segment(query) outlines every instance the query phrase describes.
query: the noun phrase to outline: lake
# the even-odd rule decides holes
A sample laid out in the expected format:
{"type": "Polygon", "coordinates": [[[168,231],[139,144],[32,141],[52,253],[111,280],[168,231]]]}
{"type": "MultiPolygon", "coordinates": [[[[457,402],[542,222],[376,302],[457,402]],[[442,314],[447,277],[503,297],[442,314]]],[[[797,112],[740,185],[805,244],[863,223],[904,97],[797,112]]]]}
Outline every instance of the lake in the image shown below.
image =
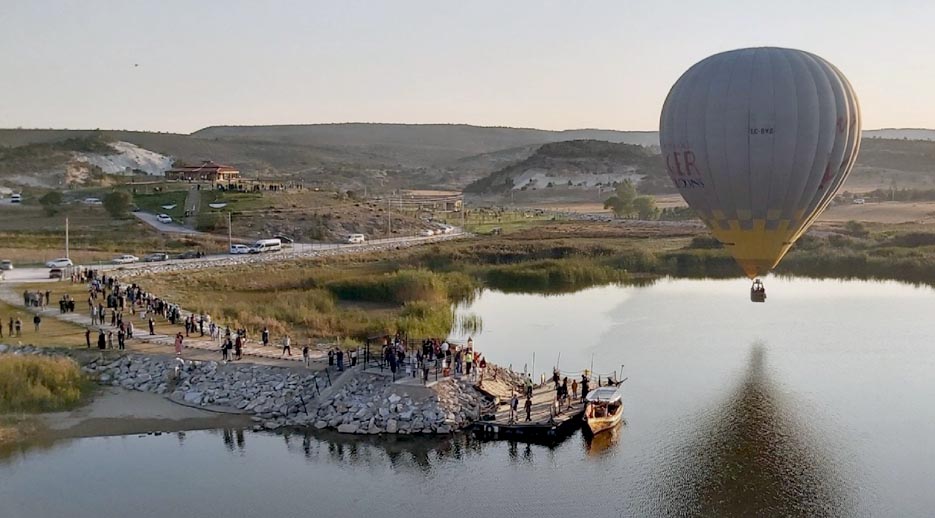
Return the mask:
{"type": "Polygon", "coordinates": [[[476,347],[494,362],[544,374],[556,366],[569,373],[592,367],[601,374],[624,368],[625,424],[614,433],[588,440],[579,433],[554,447],[503,442],[482,442],[461,436],[451,440],[351,438],[330,434],[275,434],[225,430],[73,440],[0,460],[0,515],[5,518],[47,516],[101,517],[136,516],[545,516],[573,515],[600,516],[930,516],[935,505],[935,375],[934,323],[935,291],[899,283],[768,278],[768,303],[750,303],[747,280],[663,280],[646,287],[609,286],[553,296],[485,292],[463,310],[481,316],[484,330],[474,338],[476,347]]]}

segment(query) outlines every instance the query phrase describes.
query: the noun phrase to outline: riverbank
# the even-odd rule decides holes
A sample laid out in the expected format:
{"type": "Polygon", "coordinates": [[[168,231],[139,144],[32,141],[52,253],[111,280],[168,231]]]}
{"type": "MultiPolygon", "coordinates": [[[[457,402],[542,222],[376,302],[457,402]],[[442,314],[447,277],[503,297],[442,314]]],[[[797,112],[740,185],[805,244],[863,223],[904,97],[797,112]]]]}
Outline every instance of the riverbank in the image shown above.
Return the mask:
{"type": "Polygon", "coordinates": [[[491,404],[468,377],[445,377],[424,387],[412,378],[397,384],[388,371],[365,371],[363,366],[341,372],[326,373],[252,364],[221,364],[217,362],[183,361],[157,356],[129,354],[113,358],[105,358],[81,351],[40,349],[28,347],[6,347],[5,355],[67,356],[81,362],[83,373],[102,386],[88,405],[72,411],[42,414],[14,420],[12,427],[21,432],[7,437],[7,443],[103,435],[116,435],[210,428],[251,426],[255,429],[306,428],[327,429],[350,434],[402,434],[446,435],[469,426],[490,409],[491,404]]]}

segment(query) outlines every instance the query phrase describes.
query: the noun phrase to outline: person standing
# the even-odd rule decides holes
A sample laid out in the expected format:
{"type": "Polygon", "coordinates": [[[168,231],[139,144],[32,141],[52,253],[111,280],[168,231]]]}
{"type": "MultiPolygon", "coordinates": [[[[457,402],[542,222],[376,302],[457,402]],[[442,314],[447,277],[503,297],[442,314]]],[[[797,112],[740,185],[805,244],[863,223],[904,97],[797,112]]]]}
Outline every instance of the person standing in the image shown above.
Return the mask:
{"type": "Polygon", "coordinates": [[[41,318],[39,314],[36,314],[33,319],[34,327],[35,332],[38,333],[39,331],[40,326],[41,322],[41,318]]]}
{"type": "Polygon", "coordinates": [[[14,331],[14,318],[10,316],[9,320],[8,329],[8,337],[12,338],[13,337],[15,336],[14,331]]]}
{"type": "Polygon", "coordinates": [[[91,324],[93,325],[97,325],[98,319],[98,313],[97,306],[92,305],[91,310],[91,324]]]}
{"type": "Polygon", "coordinates": [[[103,350],[106,346],[106,338],[103,329],[102,327],[99,331],[98,340],[98,348],[103,350]]]}
{"type": "Polygon", "coordinates": [[[238,333],[235,341],[234,342],[234,350],[236,358],[234,359],[238,360],[242,359],[242,355],[244,342],[244,338],[242,333],[238,333]]]}
{"type": "Polygon", "coordinates": [[[292,356],[291,351],[291,339],[287,333],[283,339],[283,346],[281,356],[282,357],[288,353],[290,357],[292,356]]]}
{"type": "Polygon", "coordinates": [[[269,345],[270,337],[270,333],[267,327],[264,327],[262,331],[261,336],[262,343],[264,347],[269,345]]]}
{"type": "Polygon", "coordinates": [[[344,353],[342,349],[338,348],[336,354],[337,367],[339,371],[343,371],[344,369],[344,353]]]}
{"type": "Polygon", "coordinates": [[[176,356],[180,357],[182,353],[183,343],[183,337],[181,332],[178,332],[175,338],[175,342],[174,344],[176,356]]]}
{"type": "Polygon", "coordinates": [[[576,400],[578,399],[578,384],[577,379],[573,379],[571,387],[573,399],[576,400]]]}
{"type": "Polygon", "coordinates": [[[87,348],[90,349],[91,347],[91,338],[90,340],[91,331],[90,327],[86,328],[85,335],[87,348]]]}
{"type": "Polygon", "coordinates": [[[120,350],[124,350],[125,348],[125,333],[123,327],[119,327],[118,330],[117,334],[118,344],[118,349],[120,350]]]}
{"type": "Polygon", "coordinates": [[[356,347],[350,351],[351,365],[351,367],[356,367],[358,358],[358,350],[356,347]]]}
{"type": "Polygon", "coordinates": [[[154,325],[155,322],[153,317],[151,316],[150,315],[148,322],[149,332],[150,336],[155,334],[154,325]]]}
{"type": "Polygon", "coordinates": [[[127,336],[128,340],[133,338],[134,326],[132,322],[132,320],[128,320],[127,323],[127,336]]]}
{"type": "Polygon", "coordinates": [[[330,367],[334,366],[335,358],[335,353],[333,348],[328,350],[328,366],[330,367]]]}
{"type": "Polygon", "coordinates": [[[109,330],[107,334],[107,348],[111,350],[115,349],[114,348],[114,334],[113,330],[109,330]]]}
{"type": "Polygon", "coordinates": [[[581,396],[582,400],[585,400],[589,391],[589,380],[586,374],[582,375],[581,388],[581,396]]]}
{"type": "Polygon", "coordinates": [[[465,374],[469,376],[471,375],[474,358],[474,354],[471,349],[467,349],[464,359],[465,365],[465,374]]]}
{"type": "Polygon", "coordinates": [[[531,398],[527,397],[524,406],[526,414],[526,420],[527,422],[531,421],[531,415],[532,403],[531,398]]]}
{"type": "Polygon", "coordinates": [[[305,344],[302,349],[302,350],[303,361],[307,369],[310,365],[310,353],[308,344],[305,344]]]}
{"type": "Polygon", "coordinates": [[[22,336],[22,322],[20,318],[15,319],[15,326],[16,336],[18,337],[22,336]]]}

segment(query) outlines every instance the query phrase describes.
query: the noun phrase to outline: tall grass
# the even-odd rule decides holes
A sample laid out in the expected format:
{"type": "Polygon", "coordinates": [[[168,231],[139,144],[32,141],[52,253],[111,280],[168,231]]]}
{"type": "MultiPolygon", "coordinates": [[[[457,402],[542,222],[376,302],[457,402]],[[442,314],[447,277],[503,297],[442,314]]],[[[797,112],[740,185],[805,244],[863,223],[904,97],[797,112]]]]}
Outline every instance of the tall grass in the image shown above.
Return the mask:
{"type": "Polygon", "coordinates": [[[2,355],[0,359],[0,413],[43,412],[66,410],[79,404],[84,396],[91,390],[92,385],[81,372],[77,364],[71,359],[52,357],[2,355]]]}

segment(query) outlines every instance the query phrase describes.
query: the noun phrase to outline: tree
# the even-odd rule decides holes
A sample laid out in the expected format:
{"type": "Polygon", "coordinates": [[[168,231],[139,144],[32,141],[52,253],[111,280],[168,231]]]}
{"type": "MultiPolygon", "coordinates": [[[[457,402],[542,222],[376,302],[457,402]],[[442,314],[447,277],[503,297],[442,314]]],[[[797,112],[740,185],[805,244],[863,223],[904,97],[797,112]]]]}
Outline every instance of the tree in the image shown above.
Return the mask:
{"type": "Polygon", "coordinates": [[[655,199],[651,196],[638,196],[633,201],[633,206],[638,215],[639,219],[644,220],[652,220],[657,219],[659,211],[655,204],[655,199]]]}
{"type": "Polygon", "coordinates": [[[615,194],[606,200],[603,208],[612,210],[616,217],[628,217],[635,211],[634,201],[637,197],[637,191],[630,181],[626,180],[616,185],[615,194]]]}
{"type": "Polygon", "coordinates": [[[59,210],[63,201],[63,197],[61,193],[57,191],[50,191],[41,197],[39,201],[47,215],[52,216],[56,214],[59,210]]]}
{"type": "Polygon", "coordinates": [[[105,208],[110,215],[115,218],[120,218],[125,217],[130,208],[132,199],[129,193],[122,191],[113,191],[105,196],[102,201],[105,208]]]}
{"type": "Polygon", "coordinates": [[[624,206],[622,201],[615,195],[605,200],[604,205],[604,209],[608,209],[612,211],[615,217],[622,217],[628,212],[624,206]]]}

